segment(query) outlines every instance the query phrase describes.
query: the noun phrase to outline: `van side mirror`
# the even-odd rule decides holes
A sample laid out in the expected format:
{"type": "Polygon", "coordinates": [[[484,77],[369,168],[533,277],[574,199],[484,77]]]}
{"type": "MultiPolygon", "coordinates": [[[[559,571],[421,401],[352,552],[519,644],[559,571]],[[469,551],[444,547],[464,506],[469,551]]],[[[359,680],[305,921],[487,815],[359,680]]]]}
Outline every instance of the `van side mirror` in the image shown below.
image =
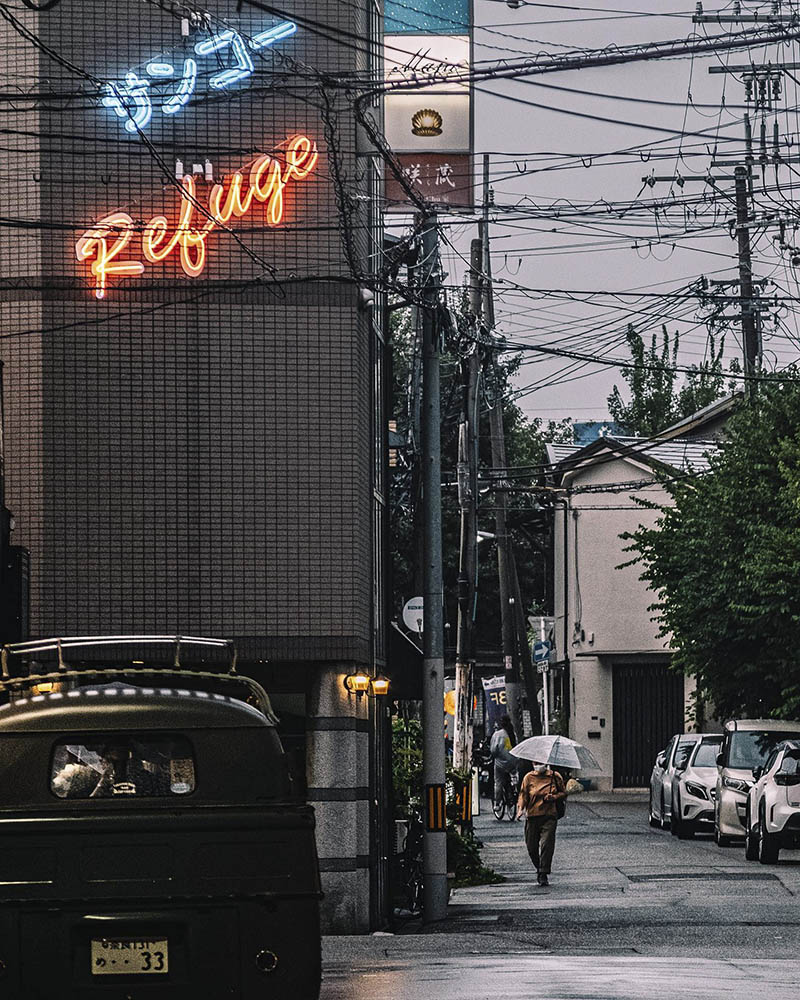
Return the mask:
{"type": "Polygon", "coordinates": [[[757,766],[752,769],[753,778],[757,781],[759,780],[763,773],[763,766],[757,766]]]}
{"type": "Polygon", "coordinates": [[[717,756],[716,761],[716,765],[720,768],[724,766],[724,759],[723,754],[721,751],[717,756]]]}

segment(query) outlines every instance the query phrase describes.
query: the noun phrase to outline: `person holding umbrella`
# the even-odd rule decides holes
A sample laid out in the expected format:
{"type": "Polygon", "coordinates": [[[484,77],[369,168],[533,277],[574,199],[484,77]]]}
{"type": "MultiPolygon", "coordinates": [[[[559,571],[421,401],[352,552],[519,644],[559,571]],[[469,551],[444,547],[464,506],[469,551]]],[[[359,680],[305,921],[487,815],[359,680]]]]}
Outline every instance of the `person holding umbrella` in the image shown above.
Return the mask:
{"type": "Polygon", "coordinates": [[[567,794],[562,776],[549,768],[546,763],[534,761],[533,768],[523,779],[517,805],[518,818],[525,816],[525,842],[530,857],[537,871],[537,881],[540,886],[548,886],[555,845],[558,816],[557,802],[565,800],[567,794]]]}
{"type": "Polygon", "coordinates": [[[514,756],[533,761],[533,770],[526,775],[522,782],[517,805],[517,817],[525,816],[525,842],[530,857],[537,870],[537,881],[540,886],[548,886],[555,845],[558,819],[564,815],[564,803],[567,795],[563,778],[553,767],[560,767],[574,769],[599,769],[597,762],[589,750],[576,742],[560,736],[541,736],[528,738],[510,750],[514,756]]]}

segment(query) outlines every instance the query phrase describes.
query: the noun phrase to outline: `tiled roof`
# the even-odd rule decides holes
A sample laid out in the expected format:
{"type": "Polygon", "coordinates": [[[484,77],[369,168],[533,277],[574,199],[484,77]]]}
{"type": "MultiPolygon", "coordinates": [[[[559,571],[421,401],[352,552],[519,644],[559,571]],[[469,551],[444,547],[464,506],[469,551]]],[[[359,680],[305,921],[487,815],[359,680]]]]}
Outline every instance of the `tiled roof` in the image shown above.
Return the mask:
{"type": "MultiPolygon", "coordinates": [[[[709,468],[709,455],[715,454],[719,449],[719,442],[677,438],[664,441],[659,441],[630,437],[609,437],[602,440],[630,450],[628,456],[643,461],[654,460],[677,470],[683,471],[704,472],[709,468]]],[[[579,454],[587,448],[569,444],[552,444],[547,447],[549,461],[555,464],[561,464],[572,458],[579,458],[579,454]]],[[[591,462],[593,456],[597,454],[597,445],[593,441],[592,453],[586,456],[587,462],[591,462]]]]}

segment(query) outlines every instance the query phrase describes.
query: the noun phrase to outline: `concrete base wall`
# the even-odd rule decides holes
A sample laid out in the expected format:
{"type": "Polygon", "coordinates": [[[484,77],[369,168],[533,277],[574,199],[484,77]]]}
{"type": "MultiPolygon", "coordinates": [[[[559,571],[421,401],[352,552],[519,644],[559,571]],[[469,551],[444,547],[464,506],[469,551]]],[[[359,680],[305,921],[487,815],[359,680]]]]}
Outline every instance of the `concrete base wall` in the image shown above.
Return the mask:
{"type": "Polygon", "coordinates": [[[572,697],[570,727],[570,737],[583,744],[594,754],[602,768],[600,773],[593,773],[591,777],[598,790],[609,791],[613,785],[613,676],[611,667],[603,664],[599,658],[580,658],[572,661],[571,668],[572,697]]]}
{"type": "Polygon", "coordinates": [[[351,664],[322,670],[315,676],[308,699],[307,712],[307,763],[308,799],[315,809],[317,825],[317,842],[323,890],[322,917],[324,933],[362,933],[370,930],[370,731],[367,696],[358,697],[347,692],[344,686],[344,677],[354,669],[351,664]]]}

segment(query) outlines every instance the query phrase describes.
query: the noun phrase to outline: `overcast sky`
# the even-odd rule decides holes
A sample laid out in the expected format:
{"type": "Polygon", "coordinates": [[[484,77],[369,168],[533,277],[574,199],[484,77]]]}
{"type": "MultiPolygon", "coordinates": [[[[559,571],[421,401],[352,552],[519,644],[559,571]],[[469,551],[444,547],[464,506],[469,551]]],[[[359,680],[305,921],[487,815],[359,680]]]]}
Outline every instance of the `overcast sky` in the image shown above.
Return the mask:
{"type": "MultiPolygon", "coordinates": [[[[708,74],[709,65],[745,63],[750,58],[739,52],[559,73],[530,79],[482,84],[475,96],[476,164],[480,175],[480,153],[489,152],[497,212],[493,213],[492,236],[498,327],[510,340],[569,348],[587,354],[627,358],[622,336],[629,320],[650,333],[666,320],[670,331],[682,330],[680,364],[698,363],[705,355],[708,336],[693,301],[681,298],[565,297],[566,291],[680,291],[701,275],[726,279],[736,275],[735,243],[727,227],[734,203],[717,195],[696,206],[699,216],[680,219],[707,232],[688,239],[649,207],[624,217],[600,205],[600,214],[576,216],[576,208],[604,200],[610,204],[670,197],[669,182],[642,189],[645,174],[699,176],[706,174],[717,131],[721,148],[742,151],[744,90],[740,77],[708,74]],[[647,161],[648,149],[667,151],[670,158],[647,161]]],[[[692,10],[664,0],[590,0],[572,5],[523,3],[516,11],[500,0],[475,0],[475,63],[526,53],[592,48],[682,37],[705,30],[692,24],[692,10]],[[647,16],[630,16],[647,7],[647,16]]],[[[600,419],[607,414],[606,399],[614,383],[623,384],[618,370],[529,354],[518,379],[519,402],[530,416],[600,419]]],[[[757,234],[756,273],[779,281],[778,294],[797,293],[794,268],[773,247],[774,227],[757,234]]],[[[449,216],[443,219],[454,248],[445,246],[445,263],[452,282],[460,282],[474,222],[449,216]]],[[[781,328],[764,336],[767,366],[784,365],[798,357],[795,316],[783,314],[781,328]]],[[[791,79],[777,118],[782,139],[797,132],[797,86],[791,79]]],[[[770,200],[784,215],[791,214],[791,185],[798,177],[783,171],[781,195],[770,200]]],[[[673,184],[673,194],[696,199],[711,190],[701,181],[688,180],[682,189],[673,184]]],[[[727,354],[741,356],[739,324],[733,323],[727,335],[727,354]]],[[[767,58],[800,60],[797,46],[772,47],[767,58]]],[[[713,170],[723,189],[733,192],[732,167],[713,170]]],[[[764,116],[770,138],[775,114],[764,116]]],[[[727,29],[709,26],[713,36],[727,29]]],[[[774,190],[774,171],[766,179],[774,190]]]]}

